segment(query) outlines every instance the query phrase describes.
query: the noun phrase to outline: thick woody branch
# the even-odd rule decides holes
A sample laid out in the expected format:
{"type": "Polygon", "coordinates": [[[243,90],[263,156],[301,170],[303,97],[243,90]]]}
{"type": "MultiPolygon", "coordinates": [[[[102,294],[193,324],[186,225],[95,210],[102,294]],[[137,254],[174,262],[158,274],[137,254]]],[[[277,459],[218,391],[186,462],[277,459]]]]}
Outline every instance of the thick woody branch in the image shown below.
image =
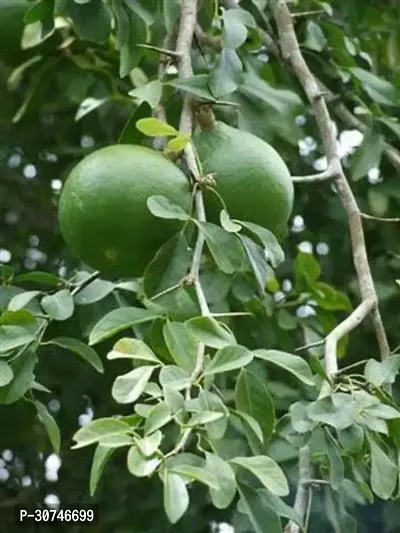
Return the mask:
{"type": "Polygon", "coordinates": [[[353,261],[357,274],[361,295],[363,301],[372,301],[371,309],[372,319],[378,342],[381,358],[383,359],[389,356],[390,352],[385,332],[378,308],[378,300],[369,264],[362,224],[362,216],[352,191],[348,183],[341,165],[338,150],[338,146],[332,122],[324,96],[318,83],[309,69],[302,55],[295,32],[292,17],[284,0],[275,0],[271,3],[278,29],[283,60],[289,61],[293,71],[303,88],[312,106],[324,147],[328,163],[328,168],[333,164],[337,170],[336,184],[339,196],[347,214],[349,224],[353,255],[353,261]]]}

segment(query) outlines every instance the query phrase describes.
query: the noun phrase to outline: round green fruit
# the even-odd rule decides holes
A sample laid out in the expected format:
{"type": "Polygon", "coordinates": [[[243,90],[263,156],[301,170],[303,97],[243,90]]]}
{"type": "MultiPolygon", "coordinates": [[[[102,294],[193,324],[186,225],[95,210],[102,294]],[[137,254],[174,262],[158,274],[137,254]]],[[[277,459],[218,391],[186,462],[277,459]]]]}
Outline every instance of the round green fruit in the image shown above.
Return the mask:
{"type": "Polygon", "coordinates": [[[61,232],[71,251],[92,267],[108,277],[139,277],[159,248],[181,228],[181,224],[176,221],[161,219],[152,215],[147,206],[147,198],[156,195],[161,195],[185,209],[189,209],[191,197],[188,179],[175,165],[158,152],[142,146],[126,145],[114,145],[97,150],[82,160],[71,172],[62,191],[59,206],[59,220],[61,232]]]}
{"type": "MultiPolygon", "coordinates": [[[[218,121],[212,131],[203,131],[194,135],[194,142],[204,174],[213,174],[216,182],[216,189],[226,204],[229,213],[232,218],[255,223],[268,229],[282,239],[286,230],[287,222],[292,210],[294,190],[292,181],[288,168],[280,156],[271,146],[261,139],[249,133],[231,127],[218,121]]],[[[218,220],[219,214],[222,208],[221,204],[214,193],[208,191],[205,196],[207,213],[211,220],[218,220]]]]}
{"type": "Polygon", "coordinates": [[[11,65],[17,64],[23,54],[21,47],[21,41],[24,25],[24,17],[26,13],[31,5],[27,0],[0,0],[0,59],[11,65]]]}

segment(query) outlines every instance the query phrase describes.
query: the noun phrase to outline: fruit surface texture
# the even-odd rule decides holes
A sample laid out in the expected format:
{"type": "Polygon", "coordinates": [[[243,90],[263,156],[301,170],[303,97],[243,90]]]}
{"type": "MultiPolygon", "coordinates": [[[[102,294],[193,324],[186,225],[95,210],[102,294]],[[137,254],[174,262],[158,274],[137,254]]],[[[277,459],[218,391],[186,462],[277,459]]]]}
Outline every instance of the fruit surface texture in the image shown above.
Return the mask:
{"type": "Polygon", "coordinates": [[[112,145],[98,150],[83,159],[70,173],[62,191],[59,206],[59,220],[61,232],[71,251],[94,269],[98,270],[104,275],[114,277],[141,277],[146,266],[153,258],[158,249],[181,228],[181,224],[175,221],[158,218],[152,215],[147,206],[148,197],[162,195],[188,211],[190,206],[190,193],[189,182],[181,170],[159,152],[142,146],[126,145],[112,145]]]}
{"type": "MultiPolygon", "coordinates": [[[[279,236],[285,233],[287,222],[292,210],[294,190],[291,177],[288,168],[276,150],[264,141],[252,134],[231,127],[218,121],[213,131],[203,131],[195,135],[194,141],[204,174],[213,174],[216,182],[216,190],[222,197],[232,218],[255,223],[268,229],[279,236]]],[[[210,219],[216,219],[222,207],[214,194],[207,192],[206,197],[206,205],[210,219]]]]}

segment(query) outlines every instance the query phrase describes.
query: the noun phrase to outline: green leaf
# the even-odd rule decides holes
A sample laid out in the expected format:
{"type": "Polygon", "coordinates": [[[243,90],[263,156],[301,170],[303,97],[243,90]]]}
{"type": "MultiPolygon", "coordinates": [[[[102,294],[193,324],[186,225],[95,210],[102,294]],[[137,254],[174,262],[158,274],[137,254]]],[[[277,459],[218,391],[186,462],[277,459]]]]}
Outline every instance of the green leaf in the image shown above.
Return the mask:
{"type": "Polygon", "coordinates": [[[131,446],[133,443],[133,437],[130,435],[119,434],[121,435],[108,435],[103,437],[99,440],[99,444],[100,444],[104,447],[108,448],[115,449],[127,446],[131,446]]]}
{"type": "Polygon", "coordinates": [[[164,499],[163,497],[164,508],[170,523],[176,524],[185,513],[189,506],[189,495],[184,481],[181,476],[167,470],[166,469],[164,477],[164,499]]]}
{"type": "Polygon", "coordinates": [[[239,270],[243,261],[243,249],[236,235],[227,232],[218,226],[208,222],[197,222],[200,229],[203,232],[206,243],[214,260],[221,271],[227,274],[232,274],[239,270]]]}
{"type": "Polygon", "coordinates": [[[395,121],[394,119],[390,118],[379,117],[380,122],[381,122],[386,126],[400,139],[400,126],[399,122],[395,121]]]}
{"type": "Polygon", "coordinates": [[[241,60],[235,50],[227,48],[223,48],[219,56],[216,65],[211,73],[209,81],[209,86],[212,93],[217,98],[224,95],[227,95],[235,91],[242,82],[242,71],[243,69],[241,60]]]}
{"type": "Polygon", "coordinates": [[[218,490],[219,487],[215,472],[207,470],[203,467],[199,467],[194,465],[189,462],[181,462],[179,463],[175,463],[169,467],[174,473],[178,474],[191,481],[197,481],[206,485],[211,488],[218,490]]]}
{"type": "Polygon", "coordinates": [[[90,496],[93,497],[95,493],[102,474],[113,453],[116,451],[112,448],[103,447],[101,444],[97,445],[94,455],[91,468],[89,485],[90,489],[90,496]]]}
{"type": "Polygon", "coordinates": [[[218,349],[223,348],[228,345],[237,343],[233,334],[228,327],[224,324],[211,317],[203,317],[197,317],[187,320],[185,323],[190,333],[200,342],[208,346],[218,349]]]}
{"type": "Polygon", "coordinates": [[[124,404],[135,402],[143,392],[156,366],[151,365],[149,366],[141,366],[127,373],[117,377],[112,388],[112,396],[117,403],[124,404]]]}
{"type": "Polygon", "coordinates": [[[382,404],[378,404],[367,408],[365,411],[368,415],[373,416],[387,420],[391,420],[400,417],[400,411],[388,405],[382,404]]]}
{"type": "Polygon", "coordinates": [[[74,311],[74,301],[72,296],[69,290],[63,289],[54,294],[43,297],[41,301],[41,305],[44,311],[48,314],[51,319],[58,321],[62,321],[66,320],[71,317],[74,311]]]}
{"type": "Polygon", "coordinates": [[[183,369],[179,367],[172,365],[167,365],[162,368],[160,374],[159,380],[162,387],[168,387],[172,388],[176,390],[180,390],[186,387],[190,384],[190,375],[183,369]]]}
{"type": "Polygon", "coordinates": [[[251,17],[250,13],[240,9],[227,9],[229,10],[224,10],[222,16],[224,25],[223,36],[222,34],[223,44],[224,48],[228,48],[235,49],[239,48],[246,40],[248,34],[247,29],[240,16],[242,12],[247,13],[251,17]]]}
{"type": "Polygon", "coordinates": [[[260,243],[263,247],[267,255],[268,260],[270,261],[273,268],[275,268],[284,261],[284,253],[276,237],[267,229],[254,223],[242,221],[235,221],[244,227],[254,235],[256,236],[260,243]]]}
{"type": "Polygon", "coordinates": [[[99,301],[103,299],[113,291],[115,287],[115,284],[111,282],[103,280],[95,280],[92,282],[82,290],[77,293],[74,297],[75,304],[80,305],[88,305],[99,301]]]}
{"type": "Polygon", "coordinates": [[[349,70],[354,77],[358,79],[362,87],[367,93],[373,101],[383,105],[396,106],[399,102],[399,94],[397,88],[388,81],[364,69],[357,67],[351,67],[349,70]]]}
{"type": "Polygon", "coordinates": [[[367,381],[376,387],[381,387],[385,385],[389,385],[394,383],[400,368],[400,354],[395,354],[381,362],[371,359],[367,363],[364,369],[364,376],[367,381]]]}
{"type": "Polygon", "coordinates": [[[49,273],[45,272],[37,271],[21,274],[14,277],[14,283],[22,283],[26,282],[39,284],[44,285],[48,285],[56,287],[65,284],[65,280],[59,277],[49,273]]]}
{"type": "Polygon", "coordinates": [[[10,325],[0,326],[0,357],[5,356],[7,352],[13,349],[21,346],[26,345],[34,341],[36,337],[26,329],[22,327],[18,326],[10,325]]]}
{"type": "Polygon", "coordinates": [[[235,394],[235,402],[237,410],[248,414],[256,420],[262,429],[263,439],[266,444],[271,437],[274,429],[275,421],[275,410],[273,401],[265,384],[259,377],[244,368],[240,373],[236,383],[235,394]]]}
{"type": "Polygon", "coordinates": [[[178,391],[170,386],[163,386],[163,395],[166,402],[170,410],[172,415],[174,415],[180,411],[184,410],[184,398],[182,394],[178,391]]]}
{"type": "Polygon", "coordinates": [[[209,438],[213,440],[217,440],[222,439],[227,429],[228,423],[229,411],[219,396],[203,389],[199,394],[198,398],[199,402],[199,406],[202,411],[212,412],[222,414],[223,416],[217,420],[203,424],[209,438]]]}
{"type": "Polygon", "coordinates": [[[115,344],[111,352],[107,353],[107,358],[111,360],[116,359],[125,358],[156,363],[159,364],[160,362],[150,347],[146,345],[143,341],[137,339],[131,338],[122,338],[115,344]]]}
{"type": "Polygon", "coordinates": [[[6,326],[8,325],[23,326],[37,323],[36,322],[36,318],[34,314],[29,311],[25,309],[21,309],[17,311],[6,311],[1,314],[0,319],[0,325],[6,326]]]}
{"type": "Polygon", "coordinates": [[[364,441],[364,431],[362,427],[358,424],[354,424],[344,429],[337,432],[339,442],[345,451],[353,455],[357,455],[361,451],[364,441]]]}
{"type": "Polygon", "coordinates": [[[290,373],[300,381],[306,385],[311,386],[315,386],[312,373],[308,364],[303,358],[284,352],[276,350],[270,350],[260,349],[253,352],[255,357],[263,360],[273,365],[275,365],[290,373]]]}
{"type": "Polygon", "coordinates": [[[130,431],[130,427],[126,422],[113,418],[99,418],[82,427],[74,434],[73,439],[76,443],[73,447],[75,449],[87,446],[100,441],[106,437],[111,437],[115,435],[127,435],[130,431]]]}
{"type": "Polygon", "coordinates": [[[320,25],[313,21],[309,20],[306,25],[306,38],[303,46],[315,51],[320,52],[324,49],[326,44],[327,40],[322,30],[320,25]]]}
{"type": "Polygon", "coordinates": [[[304,280],[307,287],[311,285],[319,278],[321,274],[321,270],[320,266],[318,262],[312,254],[305,253],[300,251],[297,255],[295,262],[295,272],[296,282],[300,283],[304,280]]]}
{"type": "Polygon", "coordinates": [[[367,175],[372,168],[379,168],[383,149],[383,137],[370,128],[364,135],[363,141],[354,154],[351,161],[352,165],[352,178],[356,181],[367,175]]]}
{"type": "Polygon", "coordinates": [[[132,111],[131,115],[127,121],[120,135],[118,140],[118,144],[141,144],[144,138],[144,134],[136,128],[136,123],[141,119],[150,116],[152,112],[151,107],[145,102],[144,102],[132,111]]]}
{"type": "Polygon", "coordinates": [[[172,126],[159,119],[155,118],[144,118],[139,120],[136,124],[137,129],[143,133],[147,136],[152,137],[175,136],[180,133],[172,126]]]}
{"type": "Polygon", "coordinates": [[[210,495],[213,505],[218,509],[226,509],[232,502],[235,497],[237,488],[235,474],[231,466],[217,455],[205,451],[206,461],[206,468],[216,479],[218,485],[218,489],[210,488],[210,495]]]}
{"type": "Polygon", "coordinates": [[[271,274],[270,270],[271,268],[268,264],[263,248],[261,247],[248,237],[244,235],[239,235],[239,238],[242,243],[244,249],[248,259],[255,278],[257,282],[260,294],[264,296],[267,281],[271,274]]]}
{"type": "Polygon", "coordinates": [[[180,367],[190,373],[194,370],[196,363],[198,348],[198,343],[193,335],[189,331],[186,325],[178,322],[167,322],[163,329],[163,335],[169,351],[175,363],[180,367]]]}
{"type": "Polygon", "coordinates": [[[254,456],[252,457],[236,457],[230,460],[230,462],[240,466],[249,471],[260,480],[263,485],[274,494],[278,496],[287,496],[289,493],[289,487],[285,475],[279,466],[272,458],[265,456],[254,456]]]}
{"type": "Polygon", "coordinates": [[[89,338],[89,345],[94,345],[99,343],[134,325],[154,320],[154,319],[159,318],[160,315],[144,309],[135,307],[121,307],[110,312],[103,317],[100,321],[96,323],[91,332],[89,338]]]}
{"type": "Polygon", "coordinates": [[[182,0],[163,0],[162,5],[163,3],[163,14],[165,27],[168,33],[171,33],[174,29],[174,27],[178,20],[180,15],[182,0]]]}
{"type": "Polygon", "coordinates": [[[178,233],[164,244],[158,251],[156,255],[146,268],[144,275],[144,286],[147,297],[152,297],[180,283],[187,273],[190,266],[190,261],[188,249],[188,243],[183,233],[178,233]]]}
{"type": "Polygon", "coordinates": [[[157,195],[159,196],[152,196],[147,199],[147,206],[150,212],[156,217],[164,219],[181,220],[185,221],[190,220],[190,215],[184,211],[180,205],[174,203],[167,198],[163,196],[157,195]]]}
{"type": "Polygon", "coordinates": [[[120,52],[120,66],[119,73],[122,78],[128,75],[141,61],[143,54],[143,50],[135,45],[147,42],[147,26],[145,20],[134,11],[128,8],[125,4],[113,2],[113,8],[116,20],[117,38],[117,45],[120,52]]]}
{"type": "Polygon", "coordinates": [[[344,464],[338,449],[336,443],[333,439],[328,431],[325,431],[325,438],[327,447],[327,451],[330,465],[330,483],[333,490],[338,490],[341,485],[344,478],[344,464]]]}
{"type": "Polygon", "coordinates": [[[240,496],[243,507],[243,511],[247,514],[254,529],[255,533],[282,533],[282,529],[279,518],[275,511],[271,509],[263,497],[263,494],[251,487],[240,483],[238,486],[240,496]]]}
{"type": "Polygon", "coordinates": [[[224,209],[222,209],[220,213],[220,223],[222,228],[226,231],[230,233],[238,233],[241,229],[241,225],[237,224],[238,223],[233,222],[229,215],[229,213],[224,209]]]}
{"type": "Polygon", "coordinates": [[[185,425],[188,427],[194,427],[215,422],[221,419],[224,415],[224,413],[211,411],[201,411],[201,412],[193,414],[189,420],[185,425]]]}
{"type": "Polygon", "coordinates": [[[313,430],[317,423],[311,419],[308,415],[308,410],[309,404],[302,402],[296,402],[289,407],[289,412],[292,426],[295,431],[301,434],[307,433],[313,430]]]}
{"type": "Polygon", "coordinates": [[[37,296],[42,293],[39,291],[25,291],[16,295],[12,298],[8,304],[8,310],[13,311],[17,311],[23,308],[27,305],[37,296]]]}
{"type": "Polygon", "coordinates": [[[391,460],[377,444],[373,438],[369,438],[371,454],[371,477],[370,481],[373,492],[380,498],[387,501],[392,495],[397,483],[398,475],[398,471],[396,465],[391,460]]]}
{"type": "Polygon", "coordinates": [[[270,112],[274,111],[283,116],[290,117],[304,108],[304,104],[298,94],[294,91],[278,88],[268,83],[253,72],[250,71],[243,74],[243,82],[239,88],[239,92],[245,96],[254,99],[256,99],[266,105],[270,112]]]}
{"type": "Polygon", "coordinates": [[[136,101],[137,105],[141,105],[143,102],[147,102],[153,110],[158,107],[162,97],[162,90],[163,86],[159,79],[151,81],[150,82],[144,85],[131,90],[128,94],[136,101]]]}
{"type": "Polygon", "coordinates": [[[136,444],[141,454],[145,457],[151,457],[158,449],[163,439],[163,435],[161,431],[156,431],[151,434],[141,439],[136,439],[136,444]]]}
{"type": "Polygon", "coordinates": [[[232,413],[238,417],[241,421],[243,425],[246,436],[253,453],[258,454],[262,453],[263,449],[263,445],[262,445],[264,441],[263,434],[260,424],[250,415],[242,411],[232,411],[232,413]]]}
{"type": "Polygon", "coordinates": [[[164,401],[155,405],[150,411],[145,423],[144,432],[146,436],[152,433],[162,427],[166,425],[172,418],[170,410],[166,402],[164,401]]]}
{"type": "Polygon", "coordinates": [[[147,458],[142,456],[137,446],[133,446],[128,450],[127,462],[127,466],[130,473],[137,477],[147,477],[151,475],[158,467],[160,463],[160,459],[156,458],[147,458]]]}
{"type": "Polygon", "coordinates": [[[13,379],[14,375],[12,368],[10,364],[3,360],[0,360],[0,388],[5,386],[9,384],[13,379]]]}
{"type": "Polygon", "coordinates": [[[67,350],[74,352],[96,369],[98,372],[103,373],[104,369],[102,361],[96,352],[90,347],[78,340],[73,338],[65,337],[58,337],[47,341],[47,345],[48,344],[56,345],[67,350]]]}
{"type": "Polygon", "coordinates": [[[258,489],[257,492],[259,496],[266,505],[275,513],[280,516],[287,518],[298,525],[303,528],[301,517],[299,515],[293,508],[286,504],[283,500],[266,489],[258,489]]]}
{"type": "Polygon", "coordinates": [[[46,406],[40,402],[35,399],[33,402],[37,410],[38,416],[44,427],[45,428],[53,448],[56,453],[59,453],[60,449],[60,444],[61,440],[60,431],[58,426],[55,420],[48,410],[46,406]]]}
{"type": "Polygon", "coordinates": [[[226,372],[244,367],[252,361],[254,356],[251,352],[244,347],[239,345],[228,345],[218,351],[208,364],[206,363],[203,374],[205,376],[226,372]]]}
{"type": "Polygon", "coordinates": [[[93,1],[84,3],[80,2],[78,3],[73,0],[66,0],[67,11],[73,22],[74,28],[81,39],[98,43],[103,43],[108,39],[111,28],[111,18],[109,10],[103,2],[93,2],[93,1]]]}
{"type": "Polygon", "coordinates": [[[311,420],[327,424],[338,430],[345,429],[354,423],[358,409],[356,402],[352,401],[352,396],[344,393],[336,393],[329,396],[325,397],[310,404],[308,410],[308,415],[311,420]]]}
{"type": "Polygon", "coordinates": [[[167,150],[171,151],[175,153],[179,153],[185,149],[187,145],[191,142],[191,135],[186,133],[180,133],[179,135],[174,138],[169,140],[167,143],[167,150]]]}
{"type": "Polygon", "coordinates": [[[168,85],[193,95],[200,99],[211,102],[218,102],[214,96],[210,91],[209,82],[209,75],[200,74],[187,79],[181,79],[177,78],[165,84],[168,85]]]}
{"type": "Polygon", "coordinates": [[[34,370],[37,360],[36,354],[26,349],[17,359],[13,360],[10,364],[14,377],[8,384],[0,388],[0,404],[4,404],[8,405],[20,400],[33,385],[35,377],[34,370]]]}

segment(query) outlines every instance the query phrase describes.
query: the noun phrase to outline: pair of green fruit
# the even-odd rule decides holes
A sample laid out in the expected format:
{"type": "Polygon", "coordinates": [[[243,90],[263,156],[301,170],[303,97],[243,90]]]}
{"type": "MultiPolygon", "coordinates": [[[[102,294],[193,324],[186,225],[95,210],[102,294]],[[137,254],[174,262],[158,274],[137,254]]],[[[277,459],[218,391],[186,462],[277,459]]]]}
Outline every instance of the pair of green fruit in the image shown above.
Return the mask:
{"type": "MultiPolygon", "coordinates": [[[[151,214],[147,206],[147,198],[160,194],[188,211],[191,203],[191,193],[188,179],[179,168],[157,151],[140,146],[128,145],[114,145],[96,151],[85,158],[72,170],[64,186],[59,203],[59,217],[61,232],[71,251],[92,267],[110,277],[140,277],[160,247],[182,227],[180,222],[157,218],[151,214]]],[[[238,130],[219,122],[212,131],[196,133],[193,140],[204,173],[213,173],[216,183],[216,190],[223,199],[231,216],[236,219],[253,222],[267,228],[279,236],[284,234],[293,203],[293,187],[290,174],[283,160],[271,146],[252,134],[238,130]]],[[[213,193],[205,192],[205,202],[208,219],[216,222],[222,206],[213,193]]]]}

